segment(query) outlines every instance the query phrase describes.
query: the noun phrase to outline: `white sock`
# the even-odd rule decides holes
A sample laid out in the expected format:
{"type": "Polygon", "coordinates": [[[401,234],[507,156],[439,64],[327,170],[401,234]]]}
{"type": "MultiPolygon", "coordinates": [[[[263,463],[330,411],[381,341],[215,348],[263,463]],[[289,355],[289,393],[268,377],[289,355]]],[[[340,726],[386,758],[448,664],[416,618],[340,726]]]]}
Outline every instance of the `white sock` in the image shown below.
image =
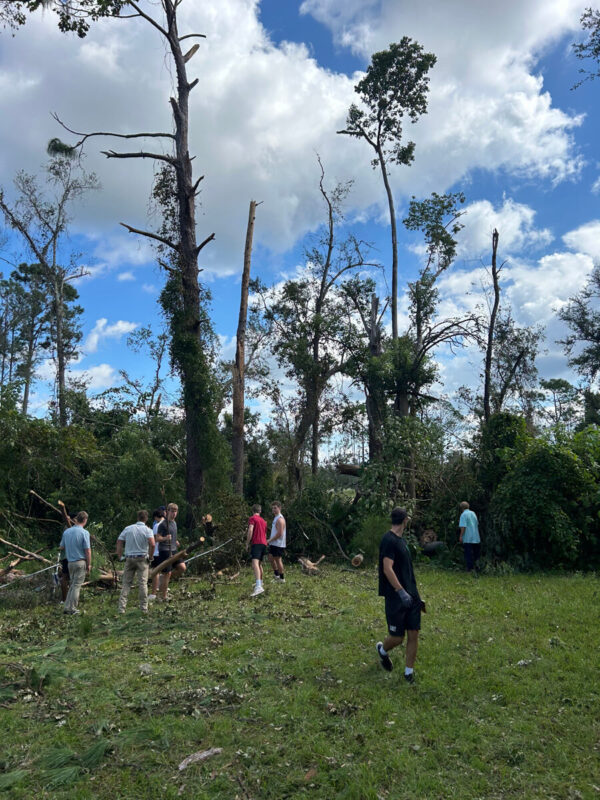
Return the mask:
{"type": "Polygon", "coordinates": [[[382,644],[378,646],[379,653],[384,656],[388,655],[382,644]]]}
{"type": "Polygon", "coordinates": [[[256,581],[256,586],[258,587],[262,587],[263,581],[259,579],[259,580],[256,581]]]}
{"type": "Polygon", "coordinates": [[[406,667],[405,670],[405,675],[409,675],[413,673],[414,669],[412,668],[406,667]]]}

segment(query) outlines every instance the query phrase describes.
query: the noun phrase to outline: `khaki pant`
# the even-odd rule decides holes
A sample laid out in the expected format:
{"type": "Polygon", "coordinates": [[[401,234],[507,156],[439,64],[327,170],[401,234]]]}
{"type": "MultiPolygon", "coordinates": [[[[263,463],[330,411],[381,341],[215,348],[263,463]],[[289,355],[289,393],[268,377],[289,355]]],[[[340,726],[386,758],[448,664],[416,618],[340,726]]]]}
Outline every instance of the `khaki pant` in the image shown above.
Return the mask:
{"type": "Polygon", "coordinates": [[[119,611],[124,612],[127,605],[127,599],[133,583],[136,574],[138,575],[139,585],[139,594],[140,608],[144,611],[148,611],[148,589],[147,585],[149,568],[149,562],[147,557],[142,558],[127,558],[125,562],[125,566],[122,579],[122,589],[119,600],[119,611]]]}
{"type": "Polygon", "coordinates": [[[65,600],[64,611],[69,613],[77,609],[81,587],[84,582],[86,574],[86,564],[85,559],[73,562],[69,562],[68,566],[69,570],[70,586],[65,600]]]}

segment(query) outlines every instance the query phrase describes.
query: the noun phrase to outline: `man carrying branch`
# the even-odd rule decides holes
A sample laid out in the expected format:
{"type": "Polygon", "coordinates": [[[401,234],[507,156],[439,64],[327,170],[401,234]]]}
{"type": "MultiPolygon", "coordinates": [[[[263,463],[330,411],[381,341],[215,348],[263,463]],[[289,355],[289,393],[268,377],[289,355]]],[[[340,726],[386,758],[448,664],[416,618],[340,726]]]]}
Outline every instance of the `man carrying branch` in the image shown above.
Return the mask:
{"type": "MultiPolygon", "coordinates": [[[[157,563],[159,564],[165,561],[177,552],[178,541],[177,540],[177,526],[176,519],[178,512],[178,506],[174,503],[168,503],[166,511],[166,518],[159,525],[157,529],[156,536],[159,550],[157,558],[157,563]]],[[[173,570],[177,571],[178,576],[182,576],[186,570],[186,566],[183,560],[180,559],[170,565],[162,571],[159,590],[159,599],[166,601],[168,588],[171,576],[173,570]]]]}

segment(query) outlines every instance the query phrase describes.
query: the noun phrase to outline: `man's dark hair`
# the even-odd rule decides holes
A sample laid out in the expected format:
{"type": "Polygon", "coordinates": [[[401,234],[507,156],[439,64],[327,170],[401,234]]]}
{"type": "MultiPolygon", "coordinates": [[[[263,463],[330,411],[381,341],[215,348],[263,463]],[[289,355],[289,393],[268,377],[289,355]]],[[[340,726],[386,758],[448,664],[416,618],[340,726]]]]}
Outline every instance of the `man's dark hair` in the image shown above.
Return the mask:
{"type": "Polygon", "coordinates": [[[254,504],[252,508],[253,513],[258,514],[260,514],[262,510],[262,508],[260,504],[254,504]]]}
{"type": "Polygon", "coordinates": [[[78,523],[83,523],[87,522],[88,518],[88,513],[85,511],[79,511],[75,517],[75,521],[78,523]]]}
{"type": "Polygon", "coordinates": [[[391,512],[391,521],[393,525],[400,525],[406,519],[408,515],[406,509],[399,507],[395,507],[391,512]]]}
{"type": "Polygon", "coordinates": [[[138,521],[147,522],[148,518],[148,512],[145,510],[141,510],[137,512],[137,519],[138,521]]]}
{"type": "Polygon", "coordinates": [[[155,509],[153,512],[153,518],[156,519],[163,519],[165,514],[164,509],[162,507],[155,509]]]}

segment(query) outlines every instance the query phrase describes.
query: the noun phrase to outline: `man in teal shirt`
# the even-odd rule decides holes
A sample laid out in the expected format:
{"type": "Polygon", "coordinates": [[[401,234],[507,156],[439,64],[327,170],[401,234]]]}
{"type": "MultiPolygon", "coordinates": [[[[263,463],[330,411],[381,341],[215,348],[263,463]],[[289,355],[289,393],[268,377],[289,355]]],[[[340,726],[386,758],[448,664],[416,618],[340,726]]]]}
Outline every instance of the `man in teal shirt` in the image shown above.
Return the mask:
{"type": "Polygon", "coordinates": [[[459,506],[461,513],[459,521],[460,533],[460,542],[463,546],[466,568],[469,573],[474,569],[480,556],[481,542],[479,533],[478,522],[476,514],[470,510],[468,502],[462,501],[459,506]]]}

